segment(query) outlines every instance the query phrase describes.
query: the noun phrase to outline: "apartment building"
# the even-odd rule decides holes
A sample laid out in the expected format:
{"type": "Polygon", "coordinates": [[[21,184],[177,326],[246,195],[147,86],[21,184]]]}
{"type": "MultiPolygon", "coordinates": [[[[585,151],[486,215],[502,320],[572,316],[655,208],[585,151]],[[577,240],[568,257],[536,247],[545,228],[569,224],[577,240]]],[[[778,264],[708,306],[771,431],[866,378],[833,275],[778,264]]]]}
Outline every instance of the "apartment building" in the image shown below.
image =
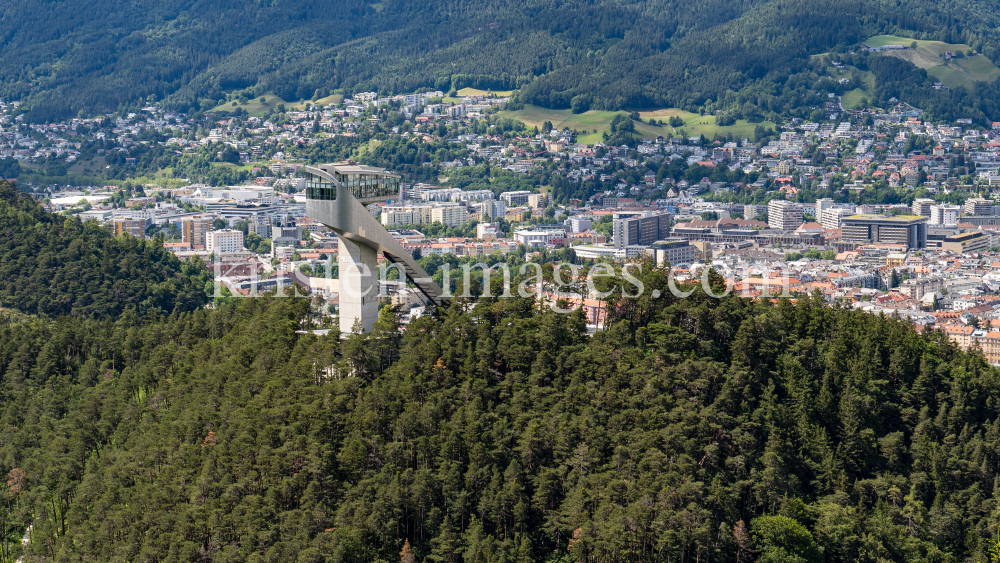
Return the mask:
{"type": "Polygon", "coordinates": [[[993,202],[982,198],[971,198],[966,200],[962,208],[963,212],[967,215],[993,215],[993,202]]]}
{"type": "Polygon", "coordinates": [[[244,249],[243,239],[243,235],[242,231],[229,229],[210,231],[207,236],[207,241],[206,250],[218,254],[236,252],[244,249]]]}
{"type": "Polygon", "coordinates": [[[430,202],[422,204],[387,205],[382,209],[381,218],[382,224],[387,227],[406,225],[417,225],[438,222],[450,227],[455,227],[463,225],[468,222],[468,213],[465,204],[449,202],[430,202]]]}
{"type": "Polygon", "coordinates": [[[126,233],[136,238],[145,239],[146,228],[149,223],[148,219],[128,218],[123,217],[114,219],[113,224],[115,236],[120,236],[126,233]]]}
{"type": "Polygon", "coordinates": [[[271,238],[271,233],[272,221],[270,215],[262,214],[254,214],[248,218],[249,228],[249,232],[254,233],[263,238],[271,238]]]}
{"type": "Polygon", "coordinates": [[[822,198],[816,200],[815,207],[815,216],[817,222],[821,222],[823,214],[825,210],[830,209],[837,207],[836,203],[830,198],[822,198]]]}
{"type": "Polygon", "coordinates": [[[851,210],[839,207],[830,208],[824,209],[821,217],[819,217],[821,226],[825,229],[839,229],[841,226],[841,220],[845,217],[849,217],[855,213],[851,210]]]}
{"type": "Polygon", "coordinates": [[[211,229],[213,217],[208,215],[205,215],[182,219],[181,227],[182,235],[182,241],[190,244],[192,248],[206,248],[207,244],[207,234],[211,229]]]}
{"type": "Polygon", "coordinates": [[[698,249],[688,241],[673,240],[656,242],[645,249],[645,254],[652,257],[658,266],[662,266],[668,263],[673,266],[679,266],[691,264],[695,262],[698,254],[698,249]]]}
{"type": "Polygon", "coordinates": [[[504,192],[500,194],[500,199],[506,203],[508,207],[528,205],[529,201],[529,196],[536,195],[529,191],[512,191],[508,192],[504,192]]]}
{"type": "Polygon", "coordinates": [[[780,199],[770,200],[768,207],[768,224],[770,228],[782,230],[796,230],[803,222],[803,213],[802,208],[799,204],[785,200],[780,199]]]}
{"type": "Polygon", "coordinates": [[[927,198],[916,198],[912,205],[912,214],[929,217],[931,216],[931,209],[936,203],[933,199],[927,198]]]}
{"type": "Polygon", "coordinates": [[[943,204],[939,205],[932,205],[930,208],[930,219],[929,224],[952,227],[956,226],[958,222],[958,218],[961,211],[960,207],[956,205],[950,205],[943,204]]]}

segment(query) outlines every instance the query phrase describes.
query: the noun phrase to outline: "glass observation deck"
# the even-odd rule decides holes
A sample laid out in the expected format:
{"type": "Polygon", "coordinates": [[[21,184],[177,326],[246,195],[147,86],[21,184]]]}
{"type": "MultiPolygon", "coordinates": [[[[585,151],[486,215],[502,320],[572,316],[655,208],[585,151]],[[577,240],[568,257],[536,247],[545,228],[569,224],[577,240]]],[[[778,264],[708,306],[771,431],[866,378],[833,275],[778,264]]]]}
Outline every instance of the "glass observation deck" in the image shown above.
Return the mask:
{"type": "Polygon", "coordinates": [[[308,200],[335,201],[337,197],[336,183],[339,183],[351,191],[352,195],[363,203],[369,203],[399,199],[400,189],[400,176],[388,173],[384,169],[360,165],[352,162],[341,162],[314,166],[309,166],[302,168],[306,175],[306,196],[308,200]]]}

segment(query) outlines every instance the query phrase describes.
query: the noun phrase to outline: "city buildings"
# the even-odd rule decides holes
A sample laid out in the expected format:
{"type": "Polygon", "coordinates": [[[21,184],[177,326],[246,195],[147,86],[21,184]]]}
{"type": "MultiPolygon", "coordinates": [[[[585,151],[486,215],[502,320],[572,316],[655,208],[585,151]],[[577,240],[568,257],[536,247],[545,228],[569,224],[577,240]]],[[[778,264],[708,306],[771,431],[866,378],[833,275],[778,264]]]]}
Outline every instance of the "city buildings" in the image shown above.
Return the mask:
{"type": "Polygon", "coordinates": [[[116,236],[120,236],[124,234],[128,234],[136,238],[142,239],[146,238],[145,236],[146,228],[150,221],[144,219],[122,218],[116,218],[113,222],[114,232],[116,236]]]}
{"type": "Polygon", "coordinates": [[[666,213],[655,215],[648,213],[635,213],[633,217],[623,213],[616,214],[613,223],[613,239],[614,247],[619,250],[636,245],[646,246],[660,240],[666,239],[669,235],[670,215],[666,213]]]}
{"type": "Polygon", "coordinates": [[[407,225],[418,225],[439,222],[449,227],[455,227],[463,225],[468,222],[468,213],[465,203],[449,202],[430,202],[426,203],[409,203],[393,205],[387,205],[381,210],[381,223],[388,227],[407,225]]]}
{"type": "Polygon", "coordinates": [[[933,199],[927,198],[916,198],[912,205],[912,214],[929,217],[931,216],[931,209],[936,203],[933,199]]]}
{"type": "Polygon", "coordinates": [[[962,208],[963,212],[968,215],[993,215],[993,208],[994,204],[992,202],[982,198],[968,198],[965,202],[962,208]]]}
{"type": "Polygon", "coordinates": [[[800,226],[803,222],[803,214],[801,206],[795,203],[782,199],[774,199],[769,202],[768,207],[768,225],[772,228],[782,230],[794,230],[800,226]]]}
{"type": "Polygon", "coordinates": [[[592,224],[592,220],[587,217],[574,216],[568,219],[569,232],[574,233],[580,233],[591,229],[592,224]]]}
{"type": "Polygon", "coordinates": [[[244,249],[243,239],[244,239],[242,231],[229,229],[210,231],[207,236],[207,241],[206,250],[215,253],[228,253],[240,251],[244,249]]]}
{"type": "Polygon", "coordinates": [[[270,215],[260,214],[255,214],[248,218],[249,232],[254,233],[263,238],[271,238],[271,233],[272,221],[270,215]]]}
{"type": "Polygon", "coordinates": [[[925,248],[927,244],[927,218],[922,216],[908,215],[889,216],[885,215],[861,214],[844,217],[841,221],[841,241],[862,244],[896,244],[905,246],[909,248],[925,248]]]}
{"type": "Polygon", "coordinates": [[[825,209],[819,218],[821,226],[825,229],[839,229],[841,226],[841,220],[845,217],[851,216],[855,213],[851,210],[839,207],[834,207],[825,209]]]}
{"type": "Polygon", "coordinates": [[[497,224],[493,223],[480,222],[476,226],[476,238],[486,241],[496,240],[501,233],[497,224]]]}
{"type": "Polygon", "coordinates": [[[657,265],[662,266],[668,264],[674,267],[678,267],[696,262],[696,257],[697,251],[696,247],[686,240],[669,240],[656,242],[652,244],[645,250],[645,254],[652,257],[657,265]]]}
{"type": "Polygon", "coordinates": [[[551,244],[555,244],[557,240],[559,245],[565,241],[566,235],[565,231],[561,229],[524,229],[513,232],[514,240],[519,243],[530,247],[545,246],[551,244]]]}
{"type": "Polygon", "coordinates": [[[937,225],[949,227],[953,227],[957,225],[959,214],[961,210],[960,206],[954,205],[941,204],[930,206],[930,219],[929,223],[932,225],[937,225]]]}
{"type": "Polygon", "coordinates": [[[815,215],[817,223],[822,221],[823,213],[828,209],[832,209],[836,207],[836,203],[832,199],[828,198],[817,199],[815,206],[815,215]]]}
{"type": "Polygon", "coordinates": [[[972,231],[951,236],[944,238],[940,247],[943,250],[951,251],[960,254],[987,250],[990,246],[990,236],[981,231],[972,231]]]}
{"type": "Polygon", "coordinates": [[[213,220],[212,216],[205,215],[186,218],[181,221],[182,241],[190,244],[192,249],[197,248],[205,249],[207,245],[207,234],[211,229],[213,220]]]}
{"type": "Polygon", "coordinates": [[[511,191],[507,192],[500,193],[500,199],[509,207],[513,207],[527,205],[529,197],[534,192],[526,191],[511,191]]]}

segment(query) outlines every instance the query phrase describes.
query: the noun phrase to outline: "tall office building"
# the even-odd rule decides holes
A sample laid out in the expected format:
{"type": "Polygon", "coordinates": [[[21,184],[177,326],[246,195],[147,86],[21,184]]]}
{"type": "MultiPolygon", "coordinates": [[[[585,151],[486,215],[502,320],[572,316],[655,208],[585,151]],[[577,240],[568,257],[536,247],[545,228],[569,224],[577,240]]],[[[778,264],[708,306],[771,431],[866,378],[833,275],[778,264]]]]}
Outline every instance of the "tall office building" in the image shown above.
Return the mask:
{"type": "Polygon", "coordinates": [[[841,220],[841,241],[863,244],[894,244],[903,245],[913,249],[925,248],[927,244],[927,217],[911,215],[890,216],[863,214],[846,217],[841,220]]]}
{"type": "Polygon", "coordinates": [[[834,208],[836,205],[833,199],[829,198],[823,198],[816,201],[815,213],[816,221],[821,222],[825,210],[834,208]]]}
{"type": "Polygon", "coordinates": [[[759,205],[747,204],[743,206],[743,214],[745,219],[750,220],[755,218],[761,216],[768,211],[768,206],[764,205],[759,205]]]}
{"type": "Polygon", "coordinates": [[[249,228],[249,233],[254,233],[263,238],[270,238],[272,222],[270,216],[265,214],[254,214],[248,218],[249,228]]]}
{"type": "Polygon", "coordinates": [[[930,224],[935,225],[949,227],[953,227],[957,225],[959,215],[961,211],[960,207],[956,205],[951,205],[941,204],[939,205],[934,205],[930,207],[930,224]]]}
{"type": "Polygon", "coordinates": [[[931,216],[931,207],[935,205],[935,200],[928,198],[916,198],[912,205],[912,214],[929,217],[931,216]]]}
{"type": "Polygon", "coordinates": [[[819,219],[821,224],[824,229],[839,229],[841,226],[841,220],[845,217],[851,216],[855,213],[851,210],[839,207],[832,207],[824,210],[822,215],[819,219]]]}
{"type": "Polygon", "coordinates": [[[803,224],[803,214],[801,206],[795,203],[781,199],[770,200],[768,207],[768,226],[774,229],[785,230],[794,230],[803,224]]]}
{"type": "Polygon", "coordinates": [[[624,249],[629,246],[642,245],[649,245],[655,242],[665,239],[669,236],[670,214],[664,213],[659,215],[653,215],[624,218],[618,218],[613,221],[613,241],[615,249],[624,249]]]}
{"type": "Polygon", "coordinates": [[[568,224],[572,233],[577,233],[584,232],[591,229],[592,221],[589,217],[578,217],[572,217],[568,219],[568,224]]]}
{"type": "Polygon", "coordinates": [[[993,202],[987,200],[982,198],[971,198],[966,200],[963,207],[963,212],[967,215],[993,215],[993,202]]]}
{"type": "Polygon", "coordinates": [[[116,218],[113,222],[115,235],[120,236],[126,233],[136,238],[145,239],[145,232],[148,220],[136,218],[116,218]]]}
{"type": "Polygon", "coordinates": [[[202,248],[206,248],[207,244],[207,234],[211,229],[213,216],[203,215],[182,219],[182,241],[190,244],[192,248],[198,247],[202,248]]]}

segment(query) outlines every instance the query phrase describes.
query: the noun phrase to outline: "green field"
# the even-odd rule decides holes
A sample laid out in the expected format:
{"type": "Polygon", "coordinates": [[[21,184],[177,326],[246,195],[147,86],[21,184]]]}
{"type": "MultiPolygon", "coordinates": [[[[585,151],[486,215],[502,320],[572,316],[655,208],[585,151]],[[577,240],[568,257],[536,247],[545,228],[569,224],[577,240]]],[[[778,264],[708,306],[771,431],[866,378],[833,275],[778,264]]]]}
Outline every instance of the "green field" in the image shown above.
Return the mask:
{"type": "Polygon", "coordinates": [[[879,36],[875,36],[863,42],[870,47],[881,47],[887,45],[905,45],[909,46],[912,42],[917,41],[918,46],[922,43],[927,43],[927,41],[915,40],[911,38],[887,35],[883,35],[879,36]]]}
{"type": "MultiPolygon", "coordinates": [[[[971,48],[964,44],[949,44],[938,41],[916,40],[917,48],[887,52],[887,55],[908,60],[918,67],[927,70],[928,74],[947,86],[953,88],[970,85],[976,82],[991,82],[1000,77],[1000,70],[991,61],[981,54],[954,59],[948,61],[942,57],[946,52],[966,54],[971,48]]],[[[876,36],[865,42],[868,46],[875,47],[890,45],[901,45],[910,46],[915,40],[896,36],[876,36]]]]}
{"type": "Polygon", "coordinates": [[[717,125],[715,116],[704,116],[674,108],[640,112],[640,116],[645,120],[655,119],[665,124],[656,128],[661,133],[666,130],[675,135],[688,137],[704,135],[707,139],[712,139],[717,135],[732,135],[737,138],[753,138],[755,129],[758,125],[762,125],[766,128],[774,128],[774,122],[751,123],[745,120],[737,120],[734,125],[726,126],[717,125]],[[675,128],[666,125],[667,120],[673,116],[679,116],[685,121],[684,126],[675,128]]]}
{"type": "Polygon", "coordinates": [[[315,102],[308,100],[302,100],[295,102],[288,102],[274,95],[268,94],[263,96],[249,100],[246,104],[242,104],[230,102],[218,106],[208,111],[213,112],[231,112],[241,108],[251,115],[258,115],[266,113],[280,105],[284,105],[288,110],[303,109],[308,104],[320,107],[339,104],[344,97],[340,95],[334,95],[319,99],[315,102]]]}
{"type": "Polygon", "coordinates": [[[871,99],[867,92],[859,87],[844,94],[841,101],[844,108],[849,109],[854,109],[860,106],[863,99],[871,99]]]}
{"type": "Polygon", "coordinates": [[[498,97],[508,97],[514,92],[510,90],[504,91],[498,91],[482,90],[471,88],[464,88],[457,91],[457,96],[460,98],[468,96],[485,96],[490,94],[494,94],[498,97]]]}
{"type": "MultiPolygon", "coordinates": [[[[739,120],[733,126],[720,126],[716,124],[714,116],[704,116],[676,109],[662,109],[640,112],[643,123],[635,123],[636,132],[639,137],[654,138],[659,135],[668,136],[697,136],[704,135],[711,140],[717,135],[731,135],[741,138],[752,138],[757,125],[774,126],[770,121],[757,124],[739,120]],[[665,123],[672,116],[680,116],[685,122],[685,126],[674,129],[665,123]],[[648,124],[649,119],[655,119],[665,124],[656,126],[648,124]]],[[[554,110],[526,104],[524,110],[500,112],[499,116],[518,119],[530,127],[541,127],[547,121],[551,122],[554,128],[559,129],[568,128],[582,132],[577,139],[578,143],[593,144],[603,140],[602,133],[609,130],[614,117],[627,112],[616,112],[592,110],[579,114],[574,114],[569,110],[554,110]]]]}
{"type": "Polygon", "coordinates": [[[860,76],[861,82],[860,86],[862,90],[872,91],[875,87],[875,76],[869,71],[863,71],[852,66],[848,66],[841,68],[829,66],[826,69],[829,76],[837,80],[844,78],[854,79],[856,75],[860,76]]]}

